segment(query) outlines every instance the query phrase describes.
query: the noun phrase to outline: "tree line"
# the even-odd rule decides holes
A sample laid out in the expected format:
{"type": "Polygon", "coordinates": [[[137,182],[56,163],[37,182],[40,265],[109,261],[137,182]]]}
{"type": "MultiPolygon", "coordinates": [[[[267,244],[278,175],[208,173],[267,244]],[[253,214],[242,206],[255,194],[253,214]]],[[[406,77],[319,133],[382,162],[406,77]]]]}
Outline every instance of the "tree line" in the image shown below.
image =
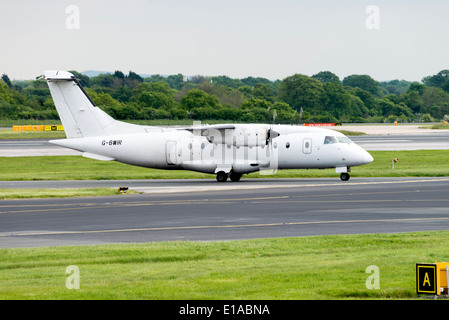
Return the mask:
{"type": "MultiPolygon", "coordinates": [[[[427,122],[449,120],[449,70],[443,70],[436,74],[424,77],[421,81],[411,82],[403,80],[380,82],[367,75],[350,75],[341,80],[331,71],[323,71],[311,76],[300,74],[294,74],[282,80],[270,80],[258,77],[248,77],[241,79],[235,79],[224,75],[211,77],[198,75],[189,78],[181,74],[165,76],[157,75],[142,77],[131,70],[127,75],[121,71],[89,77],[76,71],[71,71],[78,79],[97,106],[101,108],[113,117],[120,120],[184,119],[201,120],[226,120],[240,122],[274,123],[327,122],[361,123],[404,122],[427,122]]],[[[44,120],[59,119],[46,82],[37,80],[11,81],[8,75],[3,74],[0,81],[0,119],[13,120],[29,119],[44,120]]]]}

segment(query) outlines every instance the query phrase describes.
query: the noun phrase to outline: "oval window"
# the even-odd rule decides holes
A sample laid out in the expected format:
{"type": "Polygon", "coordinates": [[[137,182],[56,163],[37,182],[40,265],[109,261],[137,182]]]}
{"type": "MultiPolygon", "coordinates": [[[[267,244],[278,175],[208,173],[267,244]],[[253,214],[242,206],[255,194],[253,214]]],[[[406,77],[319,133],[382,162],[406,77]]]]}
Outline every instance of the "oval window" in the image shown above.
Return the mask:
{"type": "Polygon", "coordinates": [[[289,148],[290,147],[290,143],[288,141],[286,144],[286,148],[289,148]]]}

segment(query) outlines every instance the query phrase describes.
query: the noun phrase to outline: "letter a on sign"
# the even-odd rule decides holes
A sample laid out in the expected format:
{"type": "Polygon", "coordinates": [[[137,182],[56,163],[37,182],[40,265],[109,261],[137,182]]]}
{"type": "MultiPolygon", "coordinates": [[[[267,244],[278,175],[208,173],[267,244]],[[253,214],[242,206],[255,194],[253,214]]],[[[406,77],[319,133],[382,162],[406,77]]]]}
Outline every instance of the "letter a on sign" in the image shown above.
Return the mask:
{"type": "Polygon", "coordinates": [[[417,293],[420,294],[437,294],[437,281],[436,264],[416,264],[416,277],[417,293]]]}

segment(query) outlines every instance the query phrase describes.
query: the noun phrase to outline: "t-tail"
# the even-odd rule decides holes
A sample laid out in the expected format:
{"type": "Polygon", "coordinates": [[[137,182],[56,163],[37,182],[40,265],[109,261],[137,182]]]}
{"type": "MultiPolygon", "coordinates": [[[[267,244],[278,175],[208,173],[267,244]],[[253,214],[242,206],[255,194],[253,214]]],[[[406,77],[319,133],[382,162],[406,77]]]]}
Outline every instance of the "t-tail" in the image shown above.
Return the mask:
{"type": "Polygon", "coordinates": [[[45,71],[45,76],[56,108],[68,139],[112,135],[118,132],[130,133],[137,132],[141,132],[142,128],[139,126],[115,120],[97,106],[87,94],[78,81],[71,73],[63,71],[45,71]]]}

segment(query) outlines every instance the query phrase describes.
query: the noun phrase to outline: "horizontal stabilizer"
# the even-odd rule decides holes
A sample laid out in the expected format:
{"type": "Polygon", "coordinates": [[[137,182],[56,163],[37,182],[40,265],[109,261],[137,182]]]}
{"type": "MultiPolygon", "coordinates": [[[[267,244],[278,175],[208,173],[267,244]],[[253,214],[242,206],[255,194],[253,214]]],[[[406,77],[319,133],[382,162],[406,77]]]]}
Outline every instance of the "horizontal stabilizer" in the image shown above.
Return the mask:
{"type": "Polygon", "coordinates": [[[101,155],[96,154],[87,152],[84,152],[83,155],[83,157],[89,158],[97,160],[106,161],[112,161],[116,160],[116,159],[108,157],[101,155]]]}

